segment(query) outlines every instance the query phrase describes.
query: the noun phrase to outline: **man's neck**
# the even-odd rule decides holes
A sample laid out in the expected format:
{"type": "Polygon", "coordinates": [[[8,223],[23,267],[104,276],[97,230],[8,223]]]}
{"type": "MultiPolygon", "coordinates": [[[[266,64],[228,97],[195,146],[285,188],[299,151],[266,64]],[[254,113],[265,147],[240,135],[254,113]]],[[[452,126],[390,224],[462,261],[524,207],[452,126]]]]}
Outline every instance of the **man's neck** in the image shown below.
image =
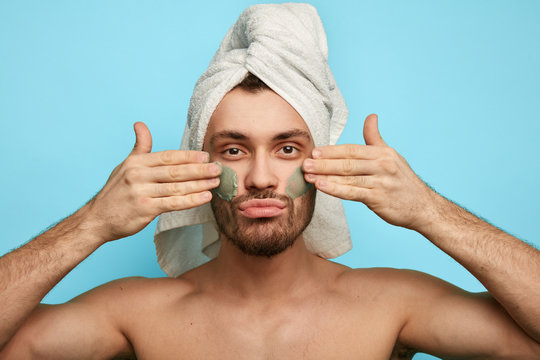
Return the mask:
{"type": "Polygon", "coordinates": [[[285,296],[289,296],[306,287],[315,278],[315,267],[320,259],[308,251],[301,236],[296,241],[294,245],[283,252],[270,258],[262,256],[250,256],[245,254],[228,240],[222,239],[220,252],[217,258],[213,261],[212,268],[214,283],[228,293],[248,299],[255,299],[279,300],[285,296]]]}

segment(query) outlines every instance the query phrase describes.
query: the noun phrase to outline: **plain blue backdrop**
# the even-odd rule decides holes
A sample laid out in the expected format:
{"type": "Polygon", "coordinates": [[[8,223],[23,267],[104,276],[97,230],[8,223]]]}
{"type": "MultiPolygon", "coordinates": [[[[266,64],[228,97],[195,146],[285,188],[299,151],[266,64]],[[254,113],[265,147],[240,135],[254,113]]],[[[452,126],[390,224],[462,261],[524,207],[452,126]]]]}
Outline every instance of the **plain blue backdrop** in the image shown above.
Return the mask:
{"type": "MultiPolygon", "coordinates": [[[[190,96],[197,78],[204,71],[229,27],[252,1],[71,1],[5,1],[0,1],[0,103],[2,175],[0,179],[2,235],[0,255],[16,248],[83,205],[102,187],[113,168],[129,154],[134,142],[132,123],[143,120],[149,127],[154,138],[154,151],[179,148],[190,96]]],[[[368,113],[379,113],[380,129],[385,141],[403,155],[421,178],[449,198],[510,233],[538,246],[539,225],[540,129],[540,2],[536,1],[314,1],[328,34],[329,62],[349,106],[350,120],[339,143],[363,143],[362,126],[368,113]]],[[[347,216],[353,233],[354,249],[336,260],[352,267],[385,266],[423,270],[471,291],[482,291],[482,286],[466,270],[415,232],[387,225],[360,203],[346,203],[347,216]]],[[[60,303],[109,280],[127,276],[164,277],[157,264],[153,244],[154,222],[137,235],[103,246],[59,283],[44,300],[50,303],[60,303]]],[[[420,354],[415,359],[432,358],[420,354]]]]}

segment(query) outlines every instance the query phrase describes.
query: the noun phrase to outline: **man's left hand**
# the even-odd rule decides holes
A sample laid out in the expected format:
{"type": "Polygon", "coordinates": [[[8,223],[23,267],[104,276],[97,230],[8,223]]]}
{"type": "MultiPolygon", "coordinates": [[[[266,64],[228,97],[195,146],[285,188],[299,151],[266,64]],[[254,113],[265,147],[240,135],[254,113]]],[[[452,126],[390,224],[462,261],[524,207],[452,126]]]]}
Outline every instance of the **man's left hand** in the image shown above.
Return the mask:
{"type": "Polygon", "coordinates": [[[428,187],[413,171],[403,157],[385,143],[379,132],[377,115],[371,114],[366,118],[363,133],[366,145],[360,145],[350,144],[319,147],[313,150],[312,158],[304,160],[303,167],[306,181],[315,184],[316,188],[330,195],[344,199],[358,201],[363,203],[385,221],[391,224],[417,230],[424,226],[429,224],[432,212],[436,210],[437,194],[428,187]]]}

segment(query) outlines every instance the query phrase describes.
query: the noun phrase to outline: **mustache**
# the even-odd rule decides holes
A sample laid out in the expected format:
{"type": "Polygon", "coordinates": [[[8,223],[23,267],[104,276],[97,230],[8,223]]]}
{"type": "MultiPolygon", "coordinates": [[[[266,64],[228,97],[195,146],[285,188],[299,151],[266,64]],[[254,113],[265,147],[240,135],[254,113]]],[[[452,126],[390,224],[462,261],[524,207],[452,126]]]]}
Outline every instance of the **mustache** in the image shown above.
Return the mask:
{"type": "Polygon", "coordinates": [[[232,208],[238,208],[239,204],[245,201],[255,199],[276,199],[280,200],[284,202],[289,206],[293,205],[293,201],[291,197],[287,195],[281,194],[269,189],[261,191],[253,191],[246,194],[240,195],[235,197],[231,200],[230,204],[232,208]]]}

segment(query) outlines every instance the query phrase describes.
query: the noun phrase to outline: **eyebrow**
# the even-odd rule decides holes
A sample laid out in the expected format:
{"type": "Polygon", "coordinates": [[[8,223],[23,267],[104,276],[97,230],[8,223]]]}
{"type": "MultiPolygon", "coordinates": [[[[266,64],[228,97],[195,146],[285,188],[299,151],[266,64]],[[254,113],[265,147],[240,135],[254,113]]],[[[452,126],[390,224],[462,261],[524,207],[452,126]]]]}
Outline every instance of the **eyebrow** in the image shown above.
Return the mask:
{"type": "Polygon", "coordinates": [[[292,129],[292,130],[278,134],[273,138],[274,141],[285,140],[295,137],[302,137],[309,142],[311,139],[309,132],[299,129],[292,129]]]}
{"type": "Polygon", "coordinates": [[[248,140],[248,137],[240,132],[236,131],[233,131],[228,130],[219,132],[213,134],[211,138],[210,139],[210,147],[214,147],[216,141],[222,139],[246,140],[248,140]]]}
{"type": "MultiPolygon", "coordinates": [[[[230,139],[244,141],[250,139],[246,135],[238,131],[230,130],[224,130],[226,131],[221,131],[214,134],[212,136],[210,139],[210,146],[214,147],[216,141],[222,139],[230,139]]],[[[272,138],[273,141],[277,141],[286,140],[295,137],[301,137],[308,141],[311,141],[311,137],[308,131],[300,129],[293,129],[288,131],[280,133],[276,135],[272,138]]]]}

